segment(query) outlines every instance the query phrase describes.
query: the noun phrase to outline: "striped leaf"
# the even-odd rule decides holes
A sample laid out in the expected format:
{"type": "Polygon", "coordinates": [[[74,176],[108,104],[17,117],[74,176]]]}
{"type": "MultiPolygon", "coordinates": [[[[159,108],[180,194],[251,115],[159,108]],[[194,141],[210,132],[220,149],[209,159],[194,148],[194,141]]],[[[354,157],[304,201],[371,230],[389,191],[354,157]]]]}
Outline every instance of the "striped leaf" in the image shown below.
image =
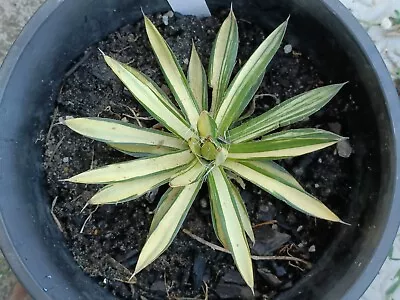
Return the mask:
{"type": "Polygon", "coordinates": [[[241,160],[264,159],[280,159],[297,156],[316,151],[331,146],[344,138],[328,131],[317,129],[293,129],[269,135],[258,141],[249,142],[236,144],[232,144],[229,150],[228,158],[241,160]]]}
{"type": "Polygon", "coordinates": [[[233,196],[235,206],[243,229],[254,245],[255,239],[252,227],[246,207],[241,196],[239,192],[232,182],[230,182],[230,185],[231,193],[233,196]]]}
{"type": "Polygon", "coordinates": [[[219,135],[224,135],[225,132],[235,120],[237,120],[253,97],[258,89],[261,83],[267,66],[279,48],[287,27],[288,20],[287,20],[271,33],[262,43],[251,56],[235,77],[230,85],[220,106],[215,118],[219,131],[219,135]]]}
{"type": "Polygon", "coordinates": [[[177,151],[176,149],[168,147],[162,146],[143,145],[131,144],[110,144],[108,145],[119,151],[125,154],[135,157],[152,157],[166,154],[170,154],[177,151]]]}
{"type": "Polygon", "coordinates": [[[231,252],[238,269],[243,278],[249,287],[253,290],[254,281],[253,280],[253,271],[250,253],[237,208],[235,197],[232,192],[231,183],[223,170],[218,167],[213,168],[208,177],[209,192],[213,210],[213,216],[218,237],[222,240],[223,245],[231,252]]]}
{"type": "Polygon", "coordinates": [[[228,16],[224,21],[220,28],[212,48],[210,59],[208,74],[209,85],[212,89],[212,99],[211,112],[213,116],[216,116],[219,107],[221,103],[229,83],[232,72],[236,62],[236,58],[238,50],[239,39],[238,32],[238,28],[235,16],[232,9],[231,10],[228,16]]]}
{"type": "Polygon", "coordinates": [[[172,187],[176,187],[185,186],[202,179],[207,170],[207,167],[201,163],[198,159],[194,159],[194,161],[186,168],[180,172],[175,176],[173,176],[170,182],[170,186],[172,187]]]}
{"type": "Polygon", "coordinates": [[[207,111],[202,111],[200,114],[197,124],[198,133],[201,138],[205,138],[209,137],[216,138],[217,134],[217,127],[214,120],[207,111]]]}
{"type": "Polygon", "coordinates": [[[289,125],[304,119],[318,111],[330,101],[339,91],[344,85],[346,83],[324,86],[296,96],[285,101],[259,116],[252,119],[229,131],[228,135],[232,143],[238,143],[248,141],[257,138],[280,127],[289,125]]]}
{"type": "Polygon", "coordinates": [[[106,62],[133,95],[153,117],[161,123],[172,132],[186,140],[193,136],[194,134],[190,127],[190,124],[187,122],[176,108],[165,95],[157,86],[156,84],[143,74],[128,65],[121,63],[107,56],[104,56],[106,62]]]}
{"type": "Polygon", "coordinates": [[[208,110],[208,89],[206,73],[196,49],[196,48],[193,42],[192,47],[191,56],[188,68],[188,72],[187,76],[189,85],[198,104],[200,111],[208,110]]]}
{"type": "Polygon", "coordinates": [[[168,181],[178,170],[173,170],[171,171],[162,172],[122,182],[120,182],[108,185],[103,188],[90,199],[88,203],[95,205],[111,204],[115,204],[130,201],[138,198],[147,192],[160,186],[168,182],[168,181]]]}
{"type": "Polygon", "coordinates": [[[145,176],[178,168],[188,163],[194,159],[194,155],[188,150],[184,150],[170,154],[160,156],[152,158],[148,158],[138,159],[122,163],[118,163],[87,171],[67,179],[67,181],[76,183],[97,184],[111,183],[115,182],[128,180],[145,176]]]}
{"type": "Polygon", "coordinates": [[[170,188],[163,197],[154,218],[151,230],[147,240],[140,254],[134,273],[135,275],[161,255],[168,247],[172,242],[179,230],[202,184],[202,180],[181,188],[170,188]]]}
{"type": "Polygon", "coordinates": [[[298,187],[293,182],[296,180],[287,180],[289,174],[285,173],[281,177],[279,173],[279,169],[271,167],[271,172],[265,162],[238,162],[227,160],[223,166],[238,174],[247,180],[251,182],[277,198],[285,202],[294,208],[302,212],[312,216],[330,221],[344,223],[328,208],[321,202],[313,196],[298,187]]]}
{"type": "Polygon", "coordinates": [[[157,29],[148,18],[144,16],[146,31],[153,50],[157,58],[162,71],[169,87],[180,107],[193,128],[196,128],[197,120],[200,112],[198,104],[191,90],[184,74],[175,56],[157,29]]]}
{"type": "Polygon", "coordinates": [[[103,118],[74,118],[65,120],[65,124],[71,129],[80,134],[95,140],[111,144],[145,145],[152,146],[163,146],[175,149],[183,149],[187,148],[186,143],[172,134],[152,129],[138,127],[132,124],[116,120],[103,118]]]}

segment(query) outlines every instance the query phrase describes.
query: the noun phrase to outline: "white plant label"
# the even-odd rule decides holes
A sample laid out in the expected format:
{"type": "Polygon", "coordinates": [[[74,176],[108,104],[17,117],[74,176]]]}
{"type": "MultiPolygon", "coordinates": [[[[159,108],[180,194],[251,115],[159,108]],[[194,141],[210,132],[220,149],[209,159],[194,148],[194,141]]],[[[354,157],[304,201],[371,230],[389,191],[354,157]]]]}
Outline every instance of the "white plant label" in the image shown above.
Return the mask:
{"type": "Polygon", "coordinates": [[[211,15],[210,11],[207,5],[205,0],[168,0],[169,3],[173,11],[180,13],[184,15],[192,15],[200,17],[206,17],[211,15]]]}

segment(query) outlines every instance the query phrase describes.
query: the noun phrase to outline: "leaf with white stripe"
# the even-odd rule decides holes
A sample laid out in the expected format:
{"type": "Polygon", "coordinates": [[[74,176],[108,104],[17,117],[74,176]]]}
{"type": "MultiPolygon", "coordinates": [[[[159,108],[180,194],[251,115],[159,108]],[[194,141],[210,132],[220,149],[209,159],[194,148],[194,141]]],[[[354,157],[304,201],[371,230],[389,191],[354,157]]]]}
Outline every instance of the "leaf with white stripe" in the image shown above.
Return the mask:
{"type": "Polygon", "coordinates": [[[297,156],[316,151],[333,145],[343,139],[343,137],[327,131],[319,129],[293,129],[272,134],[265,137],[261,140],[236,144],[232,144],[229,149],[228,158],[242,160],[265,159],[280,159],[297,156]]]}
{"type": "Polygon", "coordinates": [[[157,130],[139,127],[132,124],[116,120],[104,118],[74,118],[65,120],[65,124],[74,131],[80,134],[95,140],[111,144],[131,144],[140,145],[163,146],[175,149],[183,149],[187,148],[182,140],[171,134],[157,130]]]}
{"type": "Polygon", "coordinates": [[[97,184],[110,183],[128,180],[174,169],[181,167],[190,162],[194,159],[194,155],[188,150],[186,150],[177,152],[156,157],[138,159],[122,163],[113,164],[87,171],[67,179],[67,181],[76,183],[97,184]]]}
{"type": "Polygon", "coordinates": [[[271,172],[262,164],[265,162],[236,162],[231,160],[227,160],[224,165],[224,167],[238,174],[242,177],[256,185],[277,198],[285,202],[294,208],[302,212],[312,216],[330,221],[345,223],[320,201],[310,194],[301,189],[298,188],[285,178],[287,175],[283,177],[279,176],[276,171],[271,172]]]}
{"type": "Polygon", "coordinates": [[[170,186],[172,187],[176,187],[185,186],[202,179],[207,170],[207,167],[200,162],[199,159],[195,159],[188,167],[180,172],[175,176],[173,176],[170,182],[170,186]]]}
{"type": "Polygon", "coordinates": [[[178,171],[174,169],[175,170],[170,171],[162,172],[138,178],[131,180],[120,182],[108,185],[103,188],[90,199],[89,203],[94,205],[115,204],[130,201],[138,198],[143,195],[147,192],[160,186],[168,182],[171,177],[178,171]]]}
{"type": "Polygon", "coordinates": [[[236,204],[235,197],[232,192],[231,183],[222,169],[218,167],[213,168],[208,177],[208,182],[210,198],[212,202],[214,220],[218,229],[217,234],[222,236],[224,242],[223,244],[231,253],[234,259],[236,265],[240,273],[248,286],[253,290],[254,284],[252,263],[249,249],[247,241],[240,219],[236,204]]]}
{"type": "Polygon", "coordinates": [[[134,276],[151,263],[165,251],[172,242],[181,227],[184,220],[202,184],[202,180],[181,188],[170,188],[163,197],[162,201],[153,219],[157,219],[152,226],[149,236],[139,256],[138,262],[135,268],[134,276]],[[172,197],[168,197],[170,193],[173,193],[172,197]]]}
{"type": "Polygon", "coordinates": [[[174,54],[166,42],[157,29],[148,18],[144,16],[146,30],[150,43],[155,54],[168,85],[177,102],[193,128],[196,128],[197,120],[199,116],[199,107],[190,88],[185,76],[174,54]]]}
{"type": "Polygon", "coordinates": [[[231,193],[232,193],[234,201],[243,230],[245,231],[248,237],[249,237],[253,244],[255,243],[255,239],[253,230],[249,217],[246,207],[242,198],[239,192],[232,182],[230,182],[231,193]]]}
{"type": "Polygon", "coordinates": [[[208,77],[209,84],[212,89],[212,99],[211,112],[213,116],[215,116],[222,101],[229,83],[234,66],[235,66],[238,49],[239,40],[238,33],[238,28],[235,16],[232,9],[231,9],[230,13],[221,26],[214,42],[210,58],[208,77]]]}
{"type": "Polygon", "coordinates": [[[279,48],[285,33],[288,21],[287,19],[265,39],[240,70],[229,86],[223,99],[216,115],[215,120],[218,126],[220,135],[224,135],[225,131],[229,128],[232,123],[237,120],[253,97],[261,84],[266,68],[279,48]]]}
{"type": "Polygon", "coordinates": [[[208,89],[206,73],[194,44],[193,42],[192,47],[191,56],[188,68],[188,72],[187,76],[189,85],[198,104],[200,111],[208,110],[208,89]]]}
{"type": "Polygon", "coordinates": [[[159,145],[154,146],[152,145],[148,145],[126,144],[108,144],[108,145],[117,150],[125,154],[135,157],[152,157],[166,154],[170,154],[177,151],[177,149],[163,146],[159,145]]]}
{"type": "Polygon", "coordinates": [[[133,95],[153,117],[157,120],[172,132],[186,140],[193,136],[194,134],[189,124],[161,90],[157,85],[146,76],[133,68],[114,59],[108,56],[104,55],[105,61],[113,71],[133,95]]]}
{"type": "Polygon", "coordinates": [[[228,135],[232,143],[238,143],[248,141],[257,138],[280,127],[289,125],[304,119],[318,111],[324,106],[338,93],[345,83],[343,84],[337,84],[320,87],[296,96],[285,101],[259,116],[252,119],[229,131],[228,135]]]}

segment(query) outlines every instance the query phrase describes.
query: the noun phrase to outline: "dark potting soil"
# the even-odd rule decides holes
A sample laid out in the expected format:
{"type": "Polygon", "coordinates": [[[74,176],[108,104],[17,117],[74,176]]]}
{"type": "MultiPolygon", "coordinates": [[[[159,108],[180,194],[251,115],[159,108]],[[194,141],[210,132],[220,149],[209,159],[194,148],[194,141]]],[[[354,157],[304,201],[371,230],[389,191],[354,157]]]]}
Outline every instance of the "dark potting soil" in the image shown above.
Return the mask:
{"type": "MultiPolygon", "coordinates": [[[[211,249],[191,238],[181,231],[165,253],[136,277],[136,283],[126,283],[135,265],[140,250],[144,243],[157,202],[165,187],[151,192],[137,200],[122,204],[83,208],[100,186],[74,184],[58,181],[91,168],[133,159],[101,143],[90,140],[74,133],[61,123],[66,116],[81,117],[106,117],[151,127],[156,124],[105,64],[97,48],[145,73],[170,94],[150,47],[146,36],[143,21],[125,26],[85,52],[67,74],[61,90],[45,147],[44,166],[47,173],[48,188],[51,199],[56,199],[53,212],[60,222],[60,227],[77,262],[86,273],[117,297],[123,299],[164,299],[168,297],[202,297],[208,292],[209,299],[252,298],[250,289],[246,287],[235,268],[231,256],[211,249]],[[142,117],[138,122],[134,115],[142,117]]],[[[296,126],[322,128],[350,137],[349,142],[310,154],[278,162],[297,178],[307,191],[316,196],[340,216],[347,218],[346,206],[351,201],[353,158],[356,154],[351,148],[351,134],[348,130],[348,118],[359,109],[345,88],[322,110],[296,126]]],[[[251,253],[258,255],[272,255],[293,256],[315,263],[329,246],[342,225],[316,219],[300,213],[246,181],[246,189],[241,191],[255,230],[257,242],[251,253]]],[[[331,83],[328,78],[324,78],[301,49],[294,49],[286,54],[283,47],[291,41],[285,41],[271,64],[256,98],[253,116],[260,114],[282,101],[307,90],[331,83]]],[[[186,72],[192,38],[206,67],[212,43],[226,12],[214,17],[200,19],[176,15],[162,18],[161,14],[151,17],[171,47],[186,72]]],[[[255,297],[269,299],[290,288],[310,270],[305,264],[278,260],[254,261],[255,297]]],[[[212,229],[207,190],[203,187],[182,227],[208,241],[219,244],[212,229]]],[[[269,33],[244,20],[239,20],[240,43],[237,66],[241,66],[269,33]]]]}

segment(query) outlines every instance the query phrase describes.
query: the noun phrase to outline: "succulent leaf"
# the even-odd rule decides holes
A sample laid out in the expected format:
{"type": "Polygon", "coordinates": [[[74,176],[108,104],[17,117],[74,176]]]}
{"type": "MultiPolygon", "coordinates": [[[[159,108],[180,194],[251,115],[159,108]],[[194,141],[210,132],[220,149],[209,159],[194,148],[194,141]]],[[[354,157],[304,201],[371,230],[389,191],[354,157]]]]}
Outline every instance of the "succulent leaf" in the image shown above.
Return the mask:
{"type": "Polygon", "coordinates": [[[243,229],[253,244],[255,243],[255,239],[253,230],[249,217],[246,207],[240,194],[238,190],[231,181],[230,183],[230,187],[232,196],[233,196],[234,204],[236,207],[237,212],[243,229]]]}
{"type": "Polygon", "coordinates": [[[116,120],[104,118],[74,118],[65,120],[65,123],[69,128],[82,135],[98,141],[110,144],[144,145],[153,146],[163,146],[175,149],[185,149],[187,147],[183,141],[172,134],[152,129],[139,127],[128,123],[116,120]]]}
{"type": "Polygon", "coordinates": [[[239,39],[238,32],[238,28],[235,16],[232,9],[227,17],[221,26],[214,43],[211,54],[210,59],[208,74],[209,85],[212,89],[212,95],[211,114],[215,116],[221,103],[229,83],[232,72],[236,62],[236,58],[238,50],[239,39]]]}
{"type": "Polygon", "coordinates": [[[108,185],[103,188],[98,192],[89,200],[89,204],[96,205],[112,204],[116,204],[133,200],[138,198],[143,195],[147,192],[160,186],[168,182],[171,177],[178,171],[176,169],[149,175],[131,180],[116,183],[108,185]]]}
{"type": "Polygon", "coordinates": [[[320,201],[303,190],[296,187],[285,179],[289,174],[284,174],[283,179],[274,168],[273,172],[269,172],[268,167],[264,166],[265,162],[236,162],[228,159],[223,166],[238,174],[247,180],[258,186],[275,197],[285,202],[296,209],[312,216],[330,221],[344,223],[328,208],[320,201]]]}
{"type": "Polygon", "coordinates": [[[122,163],[113,164],[87,171],[67,179],[67,181],[76,183],[95,184],[111,183],[115,182],[128,180],[174,169],[176,169],[188,163],[194,159],[193,155],[188,149],[170,154],[149,158],[137,159],[122,163]]]}
{"type": "Polygon", "coordinates": [[[134,275],[140,272],[144,268],[150,264],[164,252],[172,242],[179,230],[202,184],[202,181],[198,181],[182,188],[172,188],[168,189],[160,203],[161,203],[154,217],[155,221],[152,225],[152,229],[145,244],[142,249],[137,264],[135,268],[134,275]],[[169,197],[170,193],[174,194],[170,197],[169,197]]]}
{"type": "Polygon", "coordinates": [[[248,286],[253,290],[254,281],[253,276],[253,271],[250,253],[248,245],[239,215],[237,210],[235,197],[232,192],[231,182],[230,182],[225,173],[220,167],[213,168],[208,177],[208,186],[213,209],[213,216],[215,224],[216,232],[223,244],[231,253],[234,259],[236,265],[240,273],[248,286]]]}
{"type": "Polygon", "coordinates": [[[198,104],[200,111],[208,110],[208,89],[206,73],[204,68],[202,64],[194,43],[193,42],[192,47],[191,56],[188,68],[188,72],[187,76],[189,85],[198,104]]]}
{"type": "Polygon", "coordinates": [[[304,119],[318,111],[330,101],[340,90],[345,84],[335,84],[317,88],[296,96],[285,101],[268,111],[258,116],[229,131],[228,135],[232,143],[238,143],[248,141],[264,135],[280,127],[289,125],[304,119]]]}
{"type": "Polygon", "coordinates": [[[190,124],[186,121],[175,107],[171,103],[154,83],[147,78],[147,77],[128,65],[121,63],[107,56],[104,56],[106,62],[133,95],[155,119],[161,123],[172,132],[185,140],[187,140],[195,134],[191,129],[190,124]]]}
{"type": "Polygon", "coordinates": [[[211,137],[215,139],[217,136],[217,127],[214,120],[207,111],[202,111],[198,120],[197,125],[198,132],[201,138],[206,138],[211,137]]]}
{"type": "Polygon", "coordinates": [[[172,187],[176,187],[185,186],[202,179],[208,168],[199,161],[201,160],[195,159],[189,166],[180,172],[179,172],[173,176],[170,182],[170,186],[172,187]]]}
{"type": "Polygon", "coordinates": [[[237,120],[253,97],[258,89],[261,83],[267,66],[279,48],[286,30],[288,20],[286,20],[265,39],[240,70],[231,83],[228,88],[215,117],[215,119],[220,135],[224,135],[232,123],[237,120]]]}
{"type": "Polygon", "coordinates": [[[145,15],[145,25],[148,37],[153,50],[157,58],[162,71],[170,89],[179,105],[193,128],[196,128],[197,120],[200,112],[198,104],[191,90],[184,74],[175,56],[166,42],[157,29],[145,15]]]}
{"type": "Polygon", "coordinates": [[[232,144],[229,150],[228,158],[240,160],[267,159],[282,159],[301,155],[319,150],[330,146],[338,142],[343,139],[343,137],[327,131],[319,129],[294,129],[276,133],[266,136],[261,140],[236,144],[232,144]]]}

